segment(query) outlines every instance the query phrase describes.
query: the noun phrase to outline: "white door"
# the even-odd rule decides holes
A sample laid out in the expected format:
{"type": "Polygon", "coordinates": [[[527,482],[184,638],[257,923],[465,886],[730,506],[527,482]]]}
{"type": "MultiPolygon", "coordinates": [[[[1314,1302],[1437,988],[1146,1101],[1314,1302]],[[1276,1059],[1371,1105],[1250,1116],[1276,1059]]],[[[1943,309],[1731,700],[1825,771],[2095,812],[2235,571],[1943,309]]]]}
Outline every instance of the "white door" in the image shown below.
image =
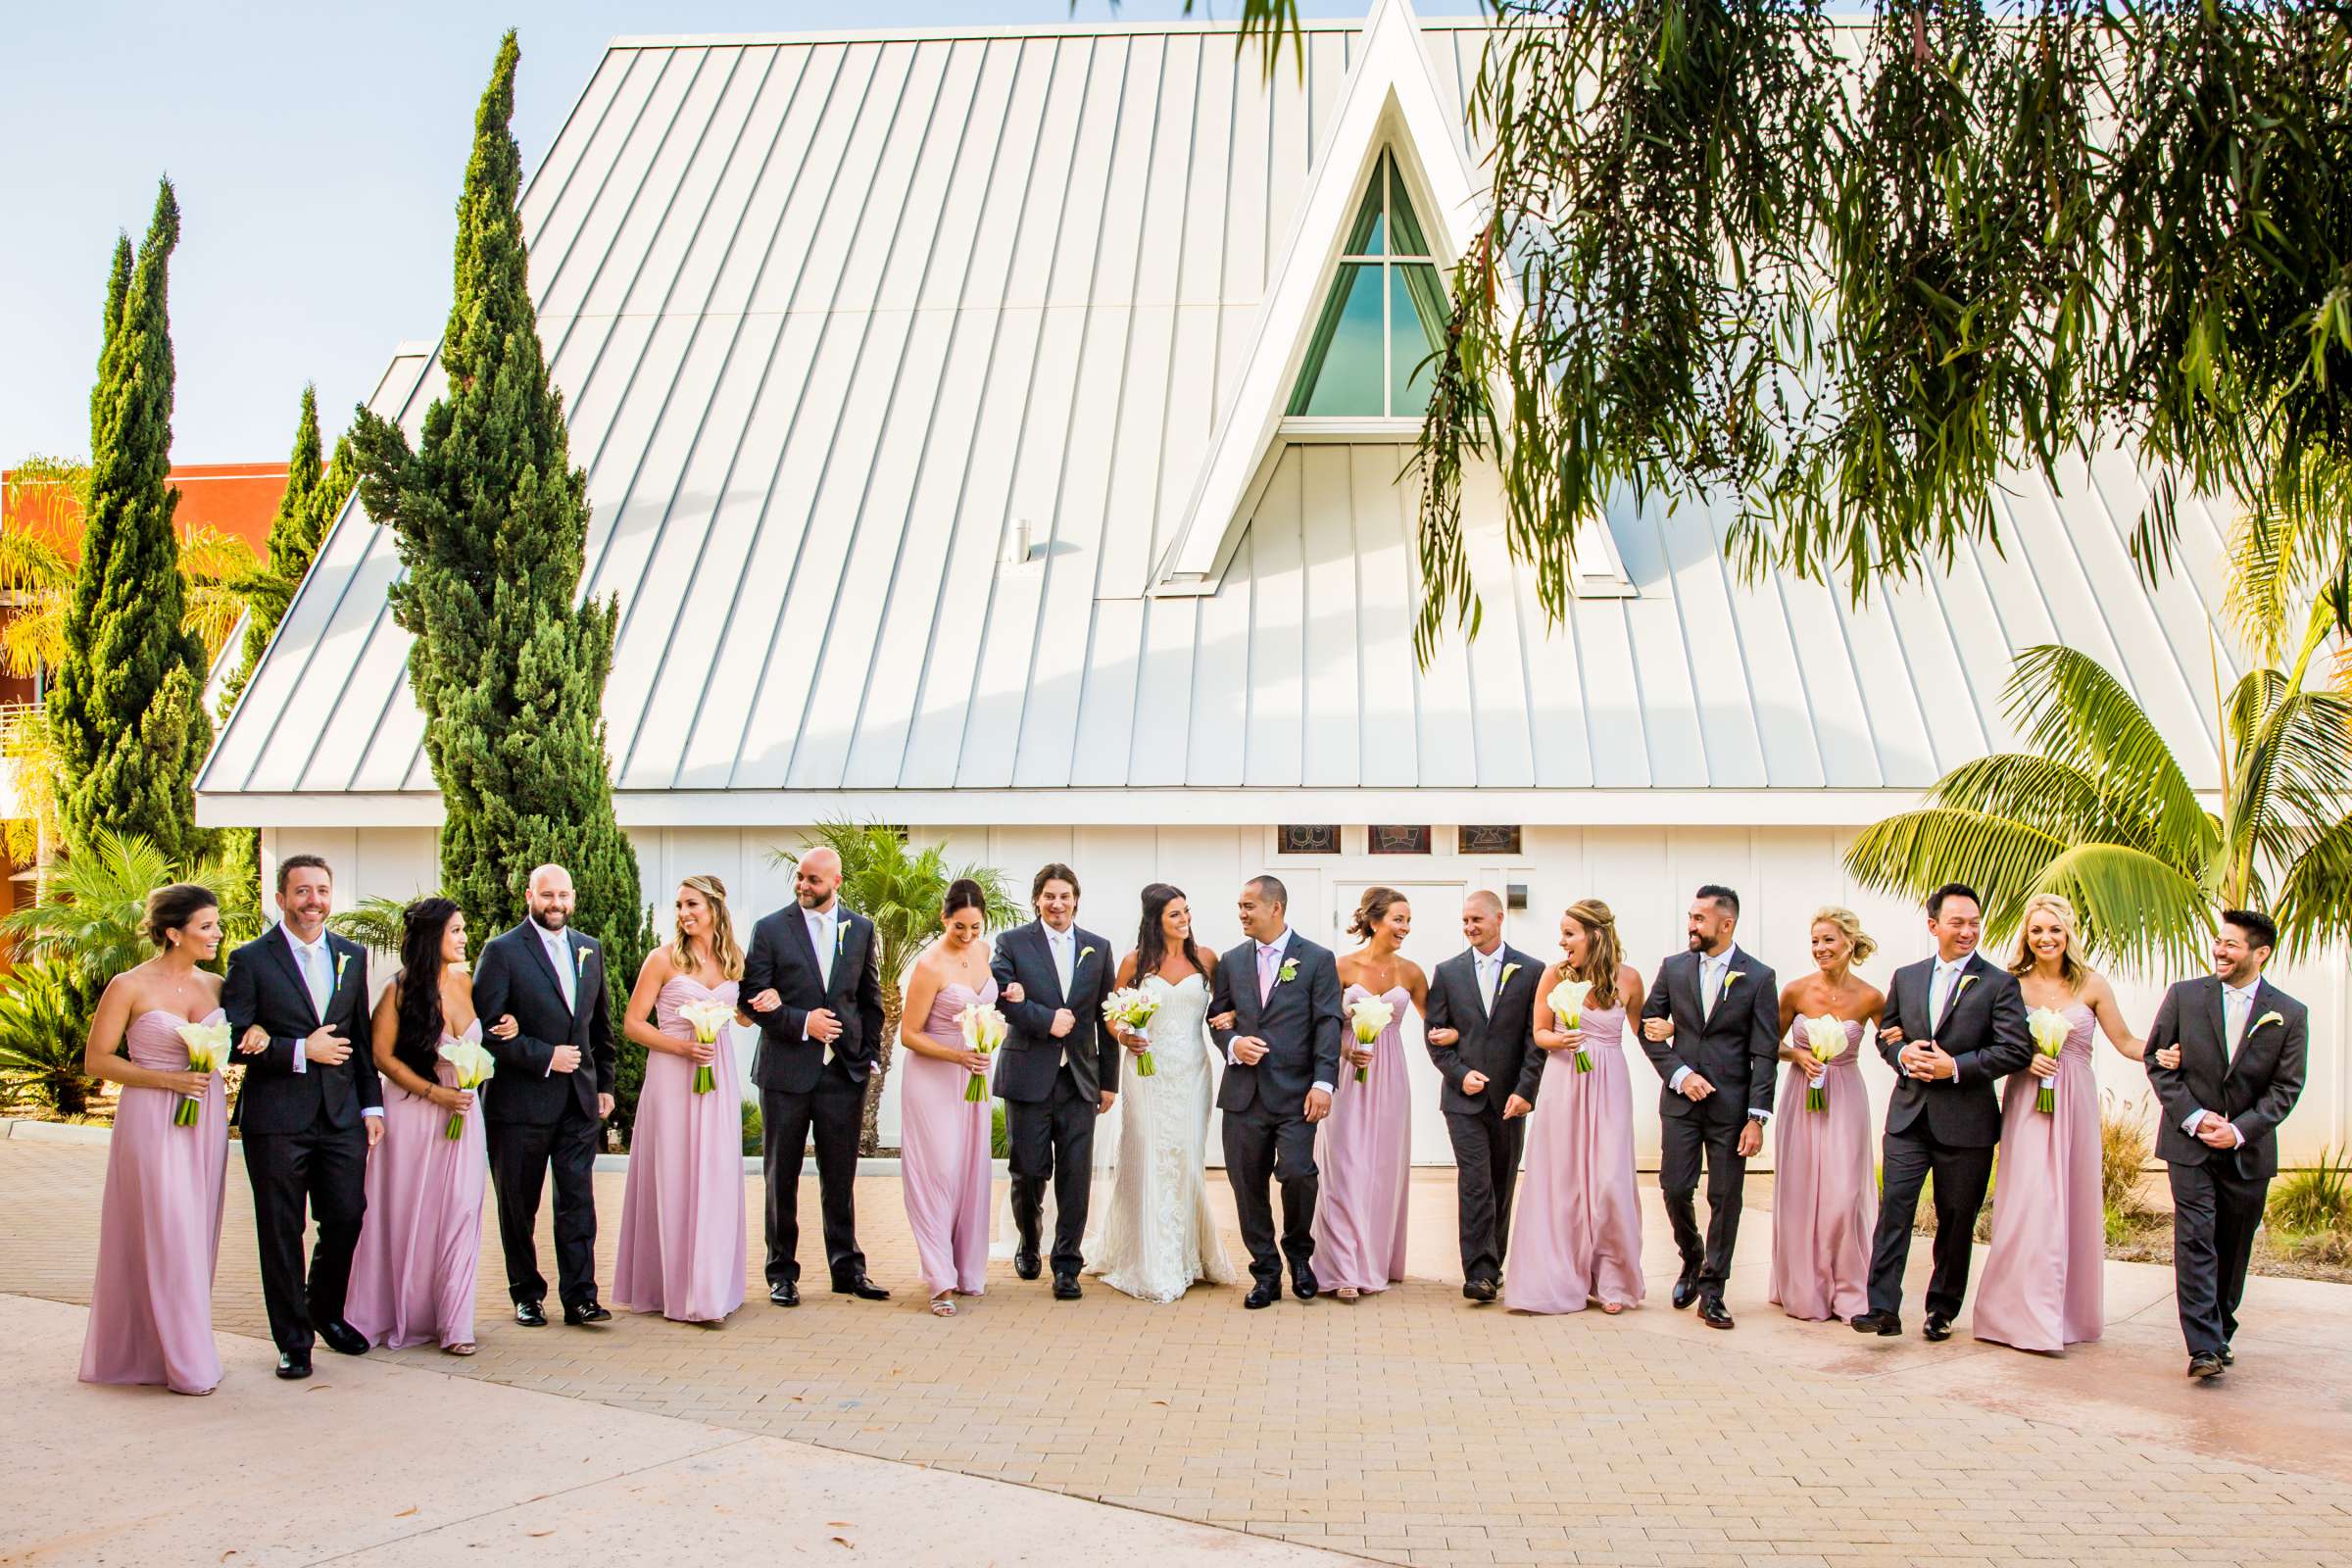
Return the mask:
{"type": "MultiPolygon", "coordinates": [[[[1398,879],[1337,880],[1332,887],[1333,907],[1329,941],[1336,953],[1347,954],[1361,946],[1361,940],[1347,931],[1364,890],[1375,885],[1391,887],[1405,895],[1411,909],[1412,930],[1401,950],[1402,956],[1420,965],[1426,974],[1463,949],[1459,914],[1468,884],[1460,880],[1413,881],[1398,879]]],[[[1450,1166],[1453,1155],[1440,1106],[1442,1078],[1427,1053],[1421,1018],[1408,1008],[1402,1020],[1402,1042],[1412,1088],[1412,1158],[1416,1164],[1450,1166]]]]}

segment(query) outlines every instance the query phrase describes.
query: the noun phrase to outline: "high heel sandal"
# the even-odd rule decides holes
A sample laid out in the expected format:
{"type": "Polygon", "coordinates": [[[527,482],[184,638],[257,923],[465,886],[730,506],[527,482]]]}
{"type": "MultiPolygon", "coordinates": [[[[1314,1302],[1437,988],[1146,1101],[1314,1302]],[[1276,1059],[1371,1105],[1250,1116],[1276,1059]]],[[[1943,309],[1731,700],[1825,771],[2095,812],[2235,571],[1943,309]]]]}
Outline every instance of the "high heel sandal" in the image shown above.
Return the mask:
{"type": "Polygon", "coordinates": [[[1337,1298],[1342,1302],[1352,1304],[1358,1299],[1359,1293],[1354,1287],[1340,1287],[1336,1293],[1337,1298]]]}
{"type": "Polygon", "coordinates": [[[931,1315],[941,1318],[952,1318],[957,1315],[957,1310],[952,1296],[944,1294],[931,1299],[929,1307],[931,1315]]]}
{"type": "Polygon", "coordinates": [[[462,1357],[473,1356],[477,1350],[477,1346],[472,1342],[459,1344],[447,1345],[442,1348],[445,1354],[462,1357]]]}

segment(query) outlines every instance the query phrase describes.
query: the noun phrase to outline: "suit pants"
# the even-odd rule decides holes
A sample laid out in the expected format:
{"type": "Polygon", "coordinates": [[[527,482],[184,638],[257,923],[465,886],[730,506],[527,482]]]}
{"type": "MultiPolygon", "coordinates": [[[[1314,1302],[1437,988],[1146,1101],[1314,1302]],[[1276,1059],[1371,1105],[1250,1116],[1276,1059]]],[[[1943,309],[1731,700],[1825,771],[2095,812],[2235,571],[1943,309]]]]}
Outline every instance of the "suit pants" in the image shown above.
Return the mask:
{"type": "Polygon", "coordinates": [[[1937,1228],[1934,1244],[1934,1265],[1925,1304],[1929,1316],[1956,1318],[1964,1300],[1971,1266],[1975,1223],[1990,1182],[1995,1152],[1994,1146],[1957,1146],[1936,1140],[1924,1116],[1902,1132],[1888,1131],[1884,1137],[1881,1203],[1868,1285],[1868,1305],[1873,1312],[1898,1312],[1920,1189],[1931,1173],[1937,1228]]]}
{"type": "Polygon", "coordinates": [[[804,1156],[813,1130],[825,1251],[831,1285],[843,1288],[865,1276],[866,1264],[855,1236],[855,1185],[867,1087],[834,1062],[826,1063],[813,1089],[803,1093],[762,1087],[760,1094],[765,1199],[765,1277],[770,1287],[800,1279],[798,1195],[804,1156]]]}
{"type": "Polygon", "coordinates": [[[1720,1122],[1701,1115],[1661,1115],[1661,1187],[1672,1231],[1681,1255],[1683,1276],[1695,1280],[1700,1296],[1721,1301],[1734,1254],[1742,1203],[1745,1161],[1737,1149],[1746,1121],[1720,1122]],[[1709,1218],[1703,1241],[1696,1223],[1694,1198],[1704,1161],[1709,1218]]]}
{"type": "Polygon", "coordinates": [[[1260,1283],[1279,1285],[1285,1257],[1295,1269],[1307,1266],[1315,1250],[1311,1229],[1317,1204],[1319,1177],[1314,1155],[1315,1125],[1305,1120],[1302,1111],[1280,1114],[1259,1102],[1245,1110],[1224,1112],[1223,1143],[1229,1178],[1253,1279],[1260,1283]],[[1279,1185],[1282,1210],[1279,1252],[1268,1180],[1279,1185]]]}
{"type": "Polygon", "coordinates": [[[314,1321],[343,1318],[352,1262],[366,1208],[365,1176],[368,1149],[364,1122],[343,1129],[316,1122],[311,1128],[291,1133],[245,1133],[241,1139],[254,1195],[255,1220],[266,1307],[272,1340],[282,1352],[307,1355],[314,1343],[314,1321]],[[307,1204],[318,1231],[306,1286],[303,1250],[307,1204]]]}
{"type": "Polygon", "coordinates": [[[2174,1241],[2177,1303],[2184,1340],[2190,1354],[2214,1353],[2232,1341],[2254,1236],[2266,1209],[2269,1178],[2238,1176],[2229,1155],[2217,1153],[2200,1164],[2171,1164],[2167,1168],[2175,1206],[2174,1241]]]}
{"type": "Polygon", "coordinates": [[[1052,1180],[1056,1210],[1051,1264],[1054,1275],[1076,1275],[1083,1267],[1082,1244],[1089,1212],[1092,1152],[1099,1101],[1083,1095],[1066,1063],[1059,1069],[1048,1098],[1037,1102],[1005,1101],[1011,1206],[1022,1254],[1037,1253],[1043,1196],[1048,1181],[1052,1180]]]}
{"type": "Polygon", "coordinates": [[[568,1307],[596,1300],[593,1171],[604,1124],[568,1102],[556,1123],[538,1125],[493,1119],[485,1128],[503,1251],[512,1300],[543,1302],[548,1285],[538,1266],[535,1235],[543,1189],[552,1168],[555,1188],[553,1224],[560,1302],[568,1307]]]}
{"type": "MultiPolygon", "coordinates": [[[[1460,1259],[1466,1282],[1482,1280],[1499,1283],[1508,1240],[1511,1210],[1525,1135],[1526,1119],[1503,1120],[1499,1103],[1472,1112],[1445,1111],[1445,1119],[1456,1161],[1460,1259]]],[[[1487,1094],[1493,1095],[1499,1087],[1491,1083],[1487,1094]]]]}

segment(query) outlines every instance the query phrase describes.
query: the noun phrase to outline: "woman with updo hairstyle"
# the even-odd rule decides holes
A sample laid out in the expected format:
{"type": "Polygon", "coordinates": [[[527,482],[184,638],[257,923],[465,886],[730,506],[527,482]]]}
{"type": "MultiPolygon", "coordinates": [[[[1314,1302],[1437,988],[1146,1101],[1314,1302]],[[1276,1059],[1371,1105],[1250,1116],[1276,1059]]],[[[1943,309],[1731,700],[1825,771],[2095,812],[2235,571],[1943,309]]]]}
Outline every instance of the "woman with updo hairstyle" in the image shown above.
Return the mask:
{"type": "Polygon", "coordinates": [[[1641,974],[1625,960],[1612,910],[1598,900],[1584,899],[1569,906],[1560,922],[1562,958],[1546,966],[1538,986],[1531,1028],[1539,1052],[1530,1055],[1517,1092],[1506,1102],[1505,1117],[1532,1115],[1503,1300],[1510,1309],[1542,1313],[1581,1312],[1592,1301],[1612,1315],[1642,1299],[1641,1210],[1635,1184],[1631,1087],[1623,1051],[1627,1018],[1640,1014],[1644,992],[1641,974]],[[1561,1016],[1550,999],[1569,980],[1589,986],[1574,1018],[1561,1016]]]}
{"type": "Polygon", "coordinates": [[[745,956],[736,935],[723,882],[712,874],[685,876],[673,897],[673,939],[647,955],[624,1011],[624,1037],[646,1053],[645,1075],[631,1137],[629,1166],[614,1267],[614,1300],[624,1307],[684,1322],[719,1324],[744,1303],[747,1254],[743,1144],[743,1084],[738,1075],[733,1031],[745,956]],[[698,1041],[693,1016],[713,1017],[706,1008],[725,1009],[710,1041],[698,1041]]]}
{"type": "Polygon", "coordinates": [[[1364,944],[1335,960],[1348,1020],[1343,1038],[1343,1060],[1330,1114],[1316,1128],[1316,1161],[1322,1184],[1312,1227],[1316,1278],[1346,1303],[1403,1279],[1410,1167],[1410,1093],[1402,1038],[1407,1010],[1418,1020],[1427,1010],[1427,981],[1423,969],[1398,952],[1411,927],[1411,909],[1402,892],[1376,885],[1364,890],[1348,930],[1364,944]],[[1391,1016],[1370,1044],[1358,1040],[1353,1013],[1367,1000],[1387,1004],[1391,1016]]]}
{"type": "Polygon", "coordinates": [[[963,877],[951,884],[942,906],[940,938],[915,961],[906,989],[900,1032],[905,1057],[901,1087],[902,1192],[933,1315],[945,1318],[956,1315],[956,1297],[983,1295],[988,1247],[994,1101],[984,1086],[990,1058],[966,1047],[960,1019],[966,1008],[993,1008],[998,993],[990,968],[985,893],[977,882],[963,877]],[[978,1099],[966,1097],[976,1077],[984,1083],[978,1099]]]}
{"type": "MultiPolygon", "coordinates": [[[[366,1164],[366,1210],[347,1292],[346,1320],[372,1345],[400,1348],[436,1343],[449,1355],[473,1355],[475,1288],[487,1169],[483,1119],[475,1092],[460,1089],[458,1069],[442,1051],[481,1043],[485,1030],[474,1009],[465,915],[455,902],[436,895],[413,901],[404,911],[400,969],[376,1003],[371,1015],[371,1054],[383,1081],[383,1134],[366,1164]]],[[[489,1032],[511,1040],[519,1028],[512,1015],[498,1019],[489,1032]]]]}
{"type": "Polygon", "coordinates": [[[162,1385],[180,1395],[209,1395],[223,1376],[209,1312],[221,1219],[227,1125],[223,1081],[214,1069],[194,1070],[182,1026],[224,1026],[220,976],[201,966],[215,959],[224,935],[218,898],[208,887],[180,882],[151,892],[140,927],[157,954],[109,980],[93,1016],[82,1064],[83,1073],[122,1085],[110,1141],[100,1219],[98,1256],[79,1376],[89,1383],[162,1385]]]}
{"type": "Polygon", "coordinates": [[[1884,994],[1852,972],[1877,950],[1851,909],[1824,906],[1811,918],[1810,949],[1816,972],[1791,979],[1780,996],[1781,1058],[1788,1064],[1778,1093],[1772,1130],[1775,1146],[1774,1213],[1769,1299],[1793,1319],[1845,1321],[1867,1310],[1867,1283],[1877,1212],[1873,1119],[1859,1053],[1867,1030],[1875,1026],[1885,1005],[1884,994]],[[1807,1020],[1830,1019],[1843,1043],[1825,1063],[1811,1047],[1807,1020]]]}

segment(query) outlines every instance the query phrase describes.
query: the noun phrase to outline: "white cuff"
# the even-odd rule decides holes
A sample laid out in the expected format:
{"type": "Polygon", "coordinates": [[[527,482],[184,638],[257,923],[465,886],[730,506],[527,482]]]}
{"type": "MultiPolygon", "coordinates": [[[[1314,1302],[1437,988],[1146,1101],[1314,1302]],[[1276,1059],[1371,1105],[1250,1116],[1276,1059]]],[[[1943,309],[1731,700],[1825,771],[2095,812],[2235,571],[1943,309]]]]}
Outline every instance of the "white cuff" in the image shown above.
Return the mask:
{"type": "Polygon", "coordinates": [[[1772,1110],[1751,1106],[1748,1112],[1749,1119],[1768,1125],[1773,1115],[1772,1110]]]}
{"type": "Polygon", "coordinates": [[[373,1107],[363,1107],[362,1114],[364,1118],[383,1118],[384,1110],[379,1106],[373,1107]]]}
{"type": "Polygon", "coordinates": [[[2183,1130],[2191,1136],[2196,1136],[2204,1118],[2208,1113],[2201,1107],[2190,1113],[2182,1122],[2183,1130]]]}
{"type": "Polygon", "coordinates": [[[1313,1090],[1322,1092],[1328,1095],[1334,1092],[1334,1085],[1326,1082],[1318,1081],[1312,1085],[1313,1090]]]}
{"type": "Polygon", "coordinates": [[[299,1074],[307,1073],[307,1057],[306,1054],[307,1040],[297,1039],[294,1044],[292,1057],[292,1070],[299,1074]]]}
{"type": "Polygon", "coordinates": [[[1668,1082],[1669,1091],[1679,1093],[1684,1080],[1690,1075],[1693,1069],[1686,1065],[1677,1068],[1674,1073],[1670,1075],[1668,1082]]]}

